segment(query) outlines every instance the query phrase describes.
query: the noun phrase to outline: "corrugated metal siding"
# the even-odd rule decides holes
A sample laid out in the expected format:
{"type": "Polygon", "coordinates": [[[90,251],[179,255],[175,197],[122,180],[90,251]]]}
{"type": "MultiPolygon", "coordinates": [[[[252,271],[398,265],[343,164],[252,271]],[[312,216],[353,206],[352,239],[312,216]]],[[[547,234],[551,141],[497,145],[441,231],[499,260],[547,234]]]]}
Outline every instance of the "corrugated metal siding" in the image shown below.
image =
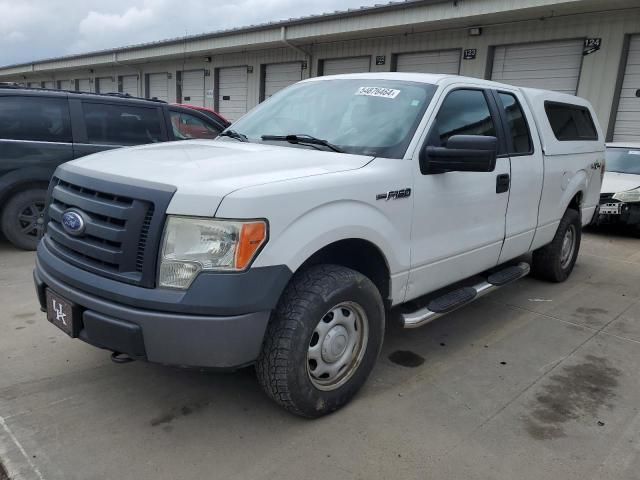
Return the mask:
{"type": "Polygon", "coordinates": [[[396,58],[396,71],[401,72],[433,73],[450,74],[458,74],[460,69],[461,51],[457,49],[451,50],[426,52],[406,53],[398,54],[396,58]]]}
{"type": "Polygon", "coordinates": [[[218,91],[218,112],[230,121],[234,121],[241,117],[247,110],[247,95],[248,81],[247,76],[248,74],[246,65],[238,67],[229,67],[219,69],[218,76],[219,80],[218,91]]]}
{"type": "Polygon", "coordinates": [[[492,75],[493,80],[519,86],[546,89],[571,94],[576,94],[582,61],[583,45],[583,39],[568,40],[500,46],[495,48],[492,75]]]}
{"type": "Polygon", "coordinates": [[[634,35],[630,40],[629,48],[623,80],[615,122],[615,126],[613,138],[614,141],[629,141],[640,142],[640,35],[634,35]]]}
{"type": "Polygon", "coordinates": [[[302,79],[302,64],[299,62],[289,63],[271,64],[265,65],[264,94],[265,99],[270,97],[274,94],[290,85],[299,81],[302,79]]]}

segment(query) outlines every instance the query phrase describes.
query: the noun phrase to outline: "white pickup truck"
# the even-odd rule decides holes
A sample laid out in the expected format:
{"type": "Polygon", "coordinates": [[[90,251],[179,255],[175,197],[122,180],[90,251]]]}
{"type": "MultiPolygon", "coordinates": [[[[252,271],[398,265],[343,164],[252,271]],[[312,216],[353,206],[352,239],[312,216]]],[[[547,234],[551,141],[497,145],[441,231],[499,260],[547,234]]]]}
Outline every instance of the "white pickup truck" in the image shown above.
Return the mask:
{"type": "Polygon", "coordinates": [[[49,320],[71,336],[113,352],[114,360],[138,359],[179,366],[233,368],[255,364],[260,383],[271,398],[295,414],[313,418],[340,408],[354,396],[373,369],[382,345],[388,311],[401,305],[404,328],[418,327],[530,272],[556,283],[568,278],[578,255],[582,226],[590,222],[597,206],[604,167],[604,139],[589,102],[569,95],[510,86],[477,79],[443,75],[374,73],[308,79],[283,90],[239,120],[217,140],[180,142],[99,153],[60,166],[50,184],[46,233],[40,243],[34,275],[39,301],[49,320]],[[421,308],[412,311],[410,301],[420,298],[421,308]],[[533,251],[531,265],[519,260],[533,251]]]}

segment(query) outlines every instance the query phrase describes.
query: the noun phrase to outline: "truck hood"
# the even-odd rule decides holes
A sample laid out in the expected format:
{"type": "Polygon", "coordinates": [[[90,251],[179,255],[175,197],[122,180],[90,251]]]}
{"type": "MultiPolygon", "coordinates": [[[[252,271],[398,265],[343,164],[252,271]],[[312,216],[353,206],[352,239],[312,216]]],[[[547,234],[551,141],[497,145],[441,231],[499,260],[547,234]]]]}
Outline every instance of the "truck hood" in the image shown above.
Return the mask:
{"type": "Polygon", "coordinates": [[[640,175],[615,172],[605,172],[601,189],[601,193],[616,193],[624,191],[631,190],[640,186],[640,175]]]}
{"type": "Polygon", "coordinates": [[[371,161],[373,157],[345,154],[302,148],[294,148],[275,145],[223,141],[189,140],[106,151],[91,155],[66,164],[72,169],[87,175],[95,173],[126,183],[129,178],[174,186],[177,190],[166,213],[212,216],[225,196],[234,191],[247,187],[361,168],[371,161]]]}

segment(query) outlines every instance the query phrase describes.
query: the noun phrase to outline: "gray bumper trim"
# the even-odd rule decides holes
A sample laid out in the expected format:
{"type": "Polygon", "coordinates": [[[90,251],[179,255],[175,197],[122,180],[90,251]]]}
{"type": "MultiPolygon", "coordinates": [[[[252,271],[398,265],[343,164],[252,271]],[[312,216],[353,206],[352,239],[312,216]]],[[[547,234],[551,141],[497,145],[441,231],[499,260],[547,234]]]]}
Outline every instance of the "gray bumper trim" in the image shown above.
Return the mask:
{"type": "MultiPolygon", "coordinates": [[[[133,323],[141,328],[147,360],[158,363],[182,366],[228,368],[240,367],[254,362],[258,356],[271,311],[263,311],[240,315],[226,316],[187,315],[134,308],[113,302],[82,291],[59,280],[45,270],[38,261],[34,276],[40,302],[44,308],[44,289],[47,287],[80,306],[87,312],[95,312],[104,316],[133,323]]],[[[109,344],[102,347],[109,348],[109,344]]]]}

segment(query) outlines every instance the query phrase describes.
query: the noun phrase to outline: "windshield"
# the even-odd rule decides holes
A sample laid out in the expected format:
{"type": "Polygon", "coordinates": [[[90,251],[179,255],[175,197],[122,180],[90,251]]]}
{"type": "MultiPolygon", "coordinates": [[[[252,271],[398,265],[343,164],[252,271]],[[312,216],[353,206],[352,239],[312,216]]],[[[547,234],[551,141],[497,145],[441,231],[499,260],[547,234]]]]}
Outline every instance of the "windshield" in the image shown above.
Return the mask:
{"type": "Polygon", "coordinates": [[[640,148],[635,149],[629,148],[610,148],[612,147],[606,149],[606,171],[632,174],[636,174],[640,175],[640,148]]]}
{"type": "MultiPolygon", "coordinates": [[[[231,126],[234,131],[244,135],[252,142],[275,141],[261,139],[266,135],[305,135],[326,141],[347,153],[393,158],[402,158],[427,107],[436,89],[435,85],[403,81],[359,79],[338,79],[299,83],[280,92],[231,126]]],[[[280,145],[295,146],[285,141],[276,141],[280,145]]],[[[308,148],[327,149],[319,145],[308,145],[308,148]]]]}

